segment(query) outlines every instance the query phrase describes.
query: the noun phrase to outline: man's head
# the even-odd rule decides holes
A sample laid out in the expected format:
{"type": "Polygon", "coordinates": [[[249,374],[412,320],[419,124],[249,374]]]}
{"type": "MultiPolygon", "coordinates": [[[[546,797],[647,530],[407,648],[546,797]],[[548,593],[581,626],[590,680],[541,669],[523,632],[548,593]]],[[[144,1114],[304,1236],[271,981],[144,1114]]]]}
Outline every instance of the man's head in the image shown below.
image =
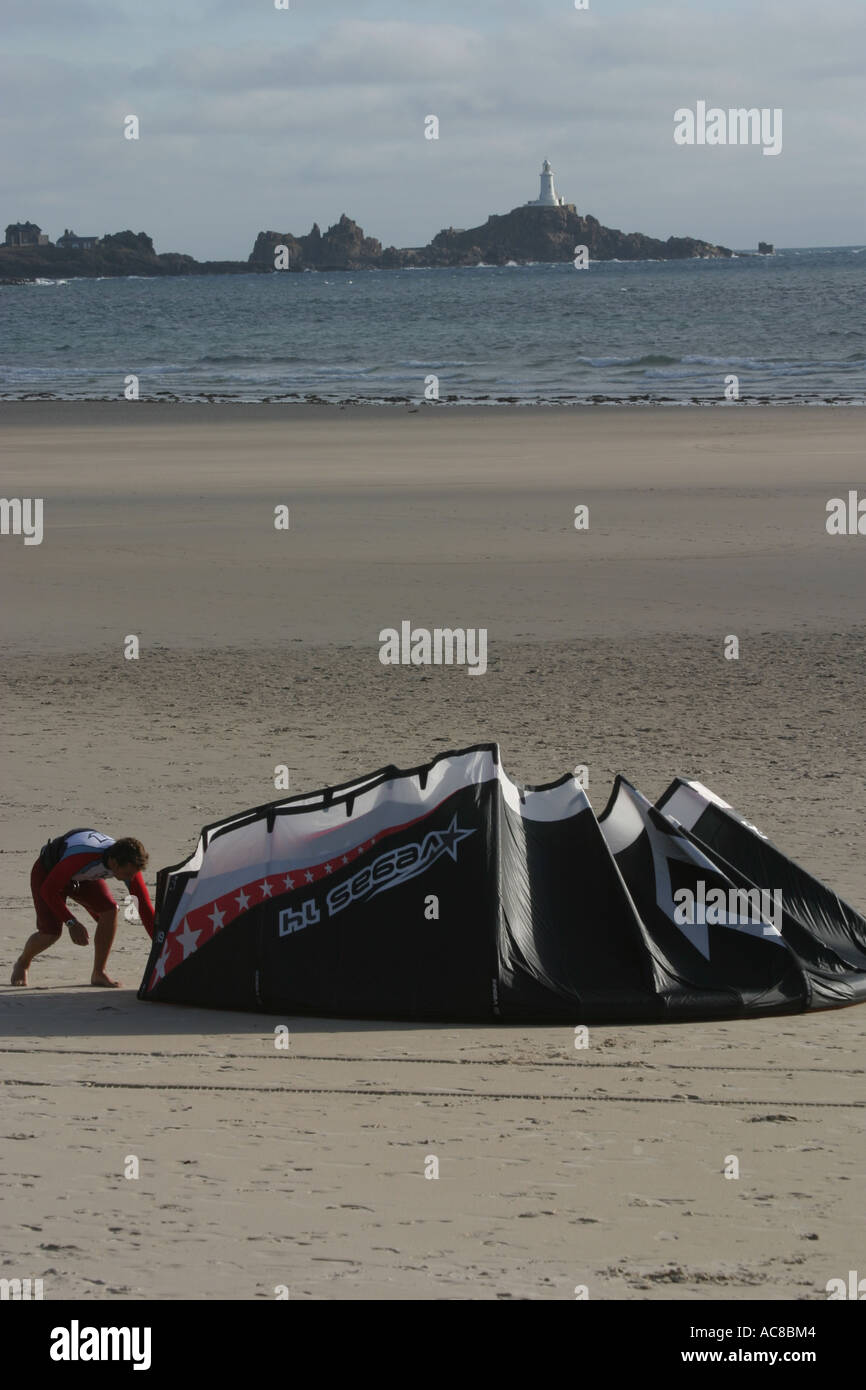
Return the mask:
{"type": "Polygon", "coordinates": [[[148,855],[140,841],[136,838],[128,837],[116,841],[106,853],[105,862],[116,878],[126,883],[130,882],[135,875],[146,867],[148,860],[148,855]]]}

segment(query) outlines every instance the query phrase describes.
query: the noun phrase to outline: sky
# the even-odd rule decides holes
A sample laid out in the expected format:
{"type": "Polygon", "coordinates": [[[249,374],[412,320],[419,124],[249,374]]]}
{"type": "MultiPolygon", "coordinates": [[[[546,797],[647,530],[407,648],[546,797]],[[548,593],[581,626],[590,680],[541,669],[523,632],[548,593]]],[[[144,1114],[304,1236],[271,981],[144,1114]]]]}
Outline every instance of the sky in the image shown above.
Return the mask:
{"type": "Polygon", "coordinates": [[[588,0],[589,9],[575,10],[574,0],[438,0],[290,0],[288,11],[269,0],[0,0],[0,222],[35,220],[54,240],[66,227],[95,236],[127,228],[152,234],[158,251],[184,251],[201,259],[246,258],[260,229],[305,234],[316,220],[323,230],[345,212],[386,245],[421,246],[445,226],[471,227],[538,196],[540,162],[551,159],[558,192],[608,226],[657,236],[690,235],[737,248],[860,244],[866,239],[863,153],[866,146],[866,0],[670,0],[588,0]],[[674,112],[703,101],[710,107],[782,109],[781,154],[767,157],[759,146],[676,145],[674,112]],[[124,117],[138,116],[140,139],[124,139],[124,117]],[[425,117],[439,118],[439,140],[425,140],[425,117]]]}

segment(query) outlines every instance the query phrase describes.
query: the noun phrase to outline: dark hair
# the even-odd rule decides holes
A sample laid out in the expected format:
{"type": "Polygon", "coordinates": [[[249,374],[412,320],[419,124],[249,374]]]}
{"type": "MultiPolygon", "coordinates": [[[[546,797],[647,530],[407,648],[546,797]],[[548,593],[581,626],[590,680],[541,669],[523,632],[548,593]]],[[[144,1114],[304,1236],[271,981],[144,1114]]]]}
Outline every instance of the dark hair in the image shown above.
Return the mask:
{"type": "Polygon", "coordinates": [[[143,870],[147,864],[149,857],[142,844],[137,838],[127,837],[116,840],[107,852],[117,863],[121,867],[132,864],[137,870],[143,870]]]}

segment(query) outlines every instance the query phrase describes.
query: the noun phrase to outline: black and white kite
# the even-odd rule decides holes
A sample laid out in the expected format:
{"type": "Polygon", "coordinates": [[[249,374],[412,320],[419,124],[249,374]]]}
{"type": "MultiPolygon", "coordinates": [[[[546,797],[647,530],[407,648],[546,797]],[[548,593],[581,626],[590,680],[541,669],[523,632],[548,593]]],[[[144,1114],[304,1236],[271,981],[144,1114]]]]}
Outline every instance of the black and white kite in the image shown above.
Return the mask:
{"type": "Polygon", "coordinates": [[[780,852],[757,830],[700,783],[676,780],[654,807],[621,777],[599,819],[573,775],[542,787],[519,787],[503,771],[496,745],[480,745],[405,772],[390,766],[359,781],[266,805],[204,828],[193,857],[157,876],[157,930],[138,998],[233,1009],[406,1019],[601,1022],[714,1018],[792,1012],[850,1004],[866,999],[866,919],[780,852]]]}

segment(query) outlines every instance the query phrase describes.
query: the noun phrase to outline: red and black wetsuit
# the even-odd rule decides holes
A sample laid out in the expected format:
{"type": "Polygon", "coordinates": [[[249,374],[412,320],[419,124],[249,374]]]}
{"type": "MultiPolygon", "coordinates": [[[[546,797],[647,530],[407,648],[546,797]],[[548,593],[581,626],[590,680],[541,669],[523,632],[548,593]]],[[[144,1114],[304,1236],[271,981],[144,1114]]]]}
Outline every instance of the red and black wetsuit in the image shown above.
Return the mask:
{"type": "MultiPolygon", "coordinates": [[[[31,887],[39,931],[58,936],[69,914],[65,900],[68,896],[86,909],[94,919],[118,905],[104,881],[113,874],[105,862],[115,840],[91,829],[76,829],[48,842],[43,848],[31,872],[31,887]]],[[[140,870],[128,883],[128,890],[137,900],[140,918],[148,934],[152,939],[154,927],[154,911],[143,876],[140,870]]]]}

